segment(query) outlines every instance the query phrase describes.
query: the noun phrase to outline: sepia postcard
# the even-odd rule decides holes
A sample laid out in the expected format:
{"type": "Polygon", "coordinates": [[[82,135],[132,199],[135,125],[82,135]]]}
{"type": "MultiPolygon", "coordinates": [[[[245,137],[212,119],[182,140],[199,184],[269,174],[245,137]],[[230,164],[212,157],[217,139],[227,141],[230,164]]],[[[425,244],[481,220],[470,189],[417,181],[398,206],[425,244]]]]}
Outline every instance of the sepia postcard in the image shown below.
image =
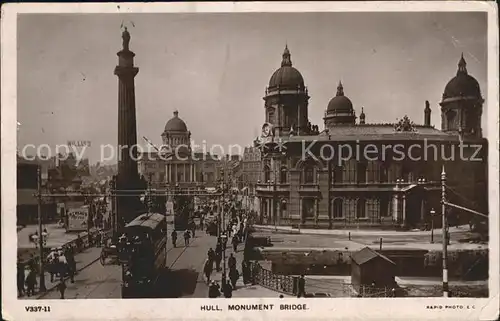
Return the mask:
{"type": "Polygon", "coordinates": [[[388,2],[359,2],[123,3],[5,4],[1,10],[1,140],[2,313],[4,320],[342,320],[351,319],[414,320],[418,319],[491,320],[499,317],[499,143],[498,10],[495,2],[388,2]]]}

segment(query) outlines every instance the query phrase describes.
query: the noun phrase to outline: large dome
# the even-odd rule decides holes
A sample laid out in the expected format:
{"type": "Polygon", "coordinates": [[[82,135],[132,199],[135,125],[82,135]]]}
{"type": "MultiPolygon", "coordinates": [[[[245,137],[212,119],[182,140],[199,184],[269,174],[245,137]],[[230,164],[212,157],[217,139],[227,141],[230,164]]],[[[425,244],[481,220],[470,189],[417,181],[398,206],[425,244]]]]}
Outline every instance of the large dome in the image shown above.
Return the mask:
{"type": "Polygon", "coordinates": [[[292,67],[291,56],[288,48],[286,45],[283,55],[283,59],[281,64],[281,68],[277,69],[273,74],[270,79],[269,83],[269,87],[291,88],[296,89],[299,87],[304,88],[304,80],[300,72],[296,68],[292,67]]]}
{"type": "Polygon", "coordinates": [[[480,98],[481,96],[480,87],[478,81],[467,73],[465,60],[463,54],[458,65],[459,67],[456,76],[449,81],[445,88],[443,95],[443,99],[459,97],[464,96],[470,96],[480,98]]]}
{"type": "Polygon", "coordinates": [[[178,116],[178,111],[174,111],[174,117],[172,118],[166,123],[165,128],[165,132],[186,132],[188,131],[186,123],[181,119],[178,116]]]}
{"type": "Polygon", "coordinates": [[[327,109],[327,113],[340,112],[349,112],[349,113],[353,111],[353,105],[350,99],[344,95],[342,83],[339,83],[336,96],[331,99],[328,105],[327,109]]]}

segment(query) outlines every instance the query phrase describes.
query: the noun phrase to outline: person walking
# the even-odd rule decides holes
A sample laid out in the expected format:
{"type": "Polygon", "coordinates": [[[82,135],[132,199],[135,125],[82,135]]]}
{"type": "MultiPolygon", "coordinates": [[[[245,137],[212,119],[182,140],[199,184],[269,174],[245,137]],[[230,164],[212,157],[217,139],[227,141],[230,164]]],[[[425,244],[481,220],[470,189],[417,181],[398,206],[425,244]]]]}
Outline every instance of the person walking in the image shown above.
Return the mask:
{"type": "Polygon", "coordinates": [[[211,283],[209,287],[209,292],[208,294],[209,298],[216,298],[220,296],[220,288],[218,284],[214,281],[211,281],[211,283]]]}
{"type": "Polygon", "coordinates": [[[18,295],[19,297],[23,297],[25,293],[25,267],[23,263],[19,262],[17,264],[17,283],[18,295]]]}
{"type": "Polygon", "coordinates": [[[233,254],[234,253],[231,253],[229,258],[228,259],[228,265],[229,269],[236,269],[236,265],[237,265],[236,259],[233,254]]]}
{"type": "Polygon", "coordinates": [[[223,293],[225,298],[231,298],[232,296],[233,288],[230,284],[229,280],[226,280],[226,281],[223,286],[223,293]]]}
{"type": "Polygon", "coordinates": [[[207,253],[207,257],[209,261],[211,266],[212,266],[212,270],[213,268],[213,264],[215,260],[215,253],[212,248],[210,248],[207,253]]]}
{"type": "Polygon", "coordinates": [[[204,268],[204,272],[207,284],[210,284],[211,272],[212,274],[213,268],[213,263],[209,258],[205,261],[204,268]]]}
{"type": "Polygon", "coordinates": [[[27,289],[26,293],[28,297],[35,294],[36,276],[35,270],[32,268],[31,268],[28,273],[28,275],[26,278],[26,283],[27,289]]]}
{"type": "Polygon", "coordinates": [[[236,289],[236,284],[239,277],[239,273],[237,269],[235,267],[231,269],[230,268],[229,276],[233,289],[236,289]]]}
{"type": "Polygon", "coordinates": [[[222,251],[217,251],[216,250],[215,255],[216,270],[218,273],[221,269],[222,253],[222,251]]]}
{"type": "Polygon", "coordinates": [[[297,298],[304,297],[305,297],[305,279],[303,273],[298,280],[298,291],[297,298]]]}
{"type": "Polygon", "coordinates": [[[245,285],[248,284],[250,279],[249,266],[248,262],[245,260],[243,260],[241,266],[242,264],[242,270],[243,282],[245,285]]]}
{"type": "Polygon", "coordinates": [[[235,234],[232,239],[233,252],[234,251],[236,254],[237,250],[237,249],[239,241],[237,235],[235,234]]]}
{"type": "Polygon", "coordinates": [[[176,247],[177,235],[177,233],[174,229],[171,234],[172,242],[174,248],[176,247]]]}
{"type": "Polygon", "coordinates": [[[189,230],[186,230],[184,233],[185,247],[189,246],[189,241],[191,236],[189,230]]]}
{"type": "Polygon", "coordinates": [[[61,277],[60,279],[60,283],[58,285],[58,289],[60,293],[60,299],[65,299],[64,295],[65,293],[66,288],[67,288],[64,277],[61,277]]]}
{"type": "Polygon", "coordinates": [[[76,262],[74,256],[72,252],[72,248],[70,247],[66,249],[64,257],[65,256],[66,257],[68,273],[69,273],[71,283],[74,283],[74,276],[76,273],[76,262]]]}

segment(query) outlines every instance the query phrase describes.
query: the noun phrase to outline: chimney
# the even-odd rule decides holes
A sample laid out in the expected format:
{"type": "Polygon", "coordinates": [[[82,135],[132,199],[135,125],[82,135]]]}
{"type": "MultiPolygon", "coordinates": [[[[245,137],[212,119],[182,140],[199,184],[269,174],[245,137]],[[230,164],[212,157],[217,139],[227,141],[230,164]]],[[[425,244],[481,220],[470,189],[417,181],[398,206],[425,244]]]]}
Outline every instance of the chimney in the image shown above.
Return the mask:
{"type": "Polygon", "coordinates": [[[430,105],[429,101],[425,101],[424,118],[424,126],[430,127],[431,125],[431,112],[430,105]]]}

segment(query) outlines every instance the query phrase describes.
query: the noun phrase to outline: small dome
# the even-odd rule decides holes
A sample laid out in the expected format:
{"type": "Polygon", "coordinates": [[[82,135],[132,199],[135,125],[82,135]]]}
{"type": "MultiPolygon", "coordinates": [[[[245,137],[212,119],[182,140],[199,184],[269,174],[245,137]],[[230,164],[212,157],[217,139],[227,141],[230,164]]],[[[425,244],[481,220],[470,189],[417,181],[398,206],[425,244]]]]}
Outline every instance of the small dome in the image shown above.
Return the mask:
{"type": "Polygon", "coordinates": [[[462,53],[462,56],[459,62],[458,67],[457,75],[449,81],[445,88],[443,95],[443,99],[459,97],[464,96],[470,96],[480,98],[481,96],[480,87],[478,81],[467,73],[465,60],[462,53]]]}
{"type": "Polygon", "coordinates": [[[186,132],[188,131],[186,123],[181,119],[178,116],[178,111],[174,111],[174,117],[172,118],[166,123],[164,131],[167,132],[186,132]]]}
{"type": "Polygon", "coordinates": [[[286,45],[283,55],[283,59],[281,64],[281,68],[277,69],[273,74],[270,79],[269,83],[269,87],[291,88],[295,89],[299,87],[304,88],[304,80],[300,72],[296,68],[292,67],[291,56],[287,46],[286,45]]]}
{"type": "Polygon", "coordinates": [[[328,105],[327,109],[327,113],[336,112],[349,112],[349,113],[353,111],[353,105],[350,99],[345,96],[344,97],[343,87],[341,82],[339,82],[339,84],[337,88],[337,92],[336,96],[331,99],[328,105]]]}

